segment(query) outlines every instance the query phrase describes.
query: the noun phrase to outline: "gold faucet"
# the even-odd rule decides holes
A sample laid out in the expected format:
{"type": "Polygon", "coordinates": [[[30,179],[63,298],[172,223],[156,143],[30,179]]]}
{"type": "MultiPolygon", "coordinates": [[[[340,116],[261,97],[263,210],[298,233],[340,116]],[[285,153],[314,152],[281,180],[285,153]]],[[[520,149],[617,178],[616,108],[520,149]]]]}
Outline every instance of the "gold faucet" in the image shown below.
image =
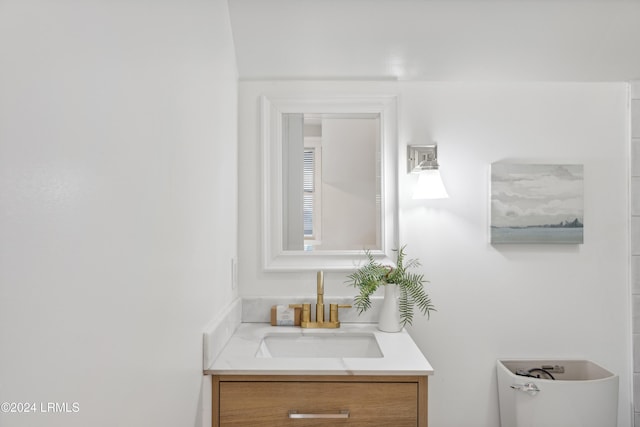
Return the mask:
{"type": "Polygon", "coordinates": [[[324,282],[323,271],[318,271],[317,276],[317,291],[316,314],[316,323],[324,323],[324,282]]]}
{"type": "Polygon", "coordinates": [[[338,308],[351,308],[351,305],[330,304],[330,312],[329,321],[325,321],[324,298],[324,279],[323,272],[320,270],[317,274],[317,291],[316,314],[315,322],[311,321],[311,303],[299,304],[290,304],[291,308],[302,308],[301,327],[304,328],[340,328],[340,323],[338,317],[338,308]]]}

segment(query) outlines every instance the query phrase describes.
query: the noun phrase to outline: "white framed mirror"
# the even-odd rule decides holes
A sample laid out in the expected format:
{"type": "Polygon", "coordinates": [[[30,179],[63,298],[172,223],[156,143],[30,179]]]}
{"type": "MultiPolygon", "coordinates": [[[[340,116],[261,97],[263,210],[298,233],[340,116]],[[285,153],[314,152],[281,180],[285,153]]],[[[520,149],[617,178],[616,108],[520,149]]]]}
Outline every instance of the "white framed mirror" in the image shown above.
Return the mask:
{"type": "Polygon", "coordinates": [[[393,251],[398,245],[397,202],[398,147],[397,138],[397,105],[396,96],[304,98],[279,98],[262,96],[261,101],[261,125],[263,173],[263,215],[262,252],[263,266],[266,271],[352,270],[365,260],[365,250],[384,263],[393,264],[393,251]]]}

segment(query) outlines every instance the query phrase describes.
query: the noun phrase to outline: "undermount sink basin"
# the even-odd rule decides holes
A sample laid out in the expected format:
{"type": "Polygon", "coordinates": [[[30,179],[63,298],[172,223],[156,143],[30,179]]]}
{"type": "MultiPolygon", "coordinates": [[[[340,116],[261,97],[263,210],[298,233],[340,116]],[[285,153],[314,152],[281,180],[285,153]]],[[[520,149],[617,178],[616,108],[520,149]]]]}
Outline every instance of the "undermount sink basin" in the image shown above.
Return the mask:
{"type": "Polygon", "coordinates": [[[379,358],[383,357],[374,334],[362,333],[320,333],[316,334],[310,333],[301,334],[297,333],[266,334],[261,343],[256,357],[287,358],[379,358]]]}

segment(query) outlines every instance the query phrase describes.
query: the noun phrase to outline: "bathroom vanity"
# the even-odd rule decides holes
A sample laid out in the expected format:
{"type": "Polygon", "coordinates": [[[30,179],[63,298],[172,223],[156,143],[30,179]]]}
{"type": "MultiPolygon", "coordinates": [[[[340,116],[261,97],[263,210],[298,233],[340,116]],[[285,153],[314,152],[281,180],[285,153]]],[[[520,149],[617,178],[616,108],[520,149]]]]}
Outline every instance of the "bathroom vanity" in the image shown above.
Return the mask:
{"type": "Polygon", "coordinates": [[[213,375],[213,426],[321,426],[345,425],[356,426],[427,426],[427,376],[408,376],[292,375],[213,375]]]}
{"type": "Polygon", "coordinates": [[[427,426],[427,394],[428,376],[433,374],[433,369],[406,331],[395,333],[380,332],[374,324],[344,324],[341,328],[332,330],[304,329],[289,327],[275,327],[262,323],[242,323],[235,331],[217,357],[204,372],[212,375],[213,391],[213,426],[329,426],[340,425],[363,426],[427,426]]]}
{"type": "MultiPolygon", "coordinates": [[[[325,309],[322,279],[319,272],[315,311],[310,308],[313,298],[284,296],[243,298],[236,300],[204,336],[204,373],[212,376],[213,426],[334,426],[339,425],[388,427],[427,426],[427,384],[433,369],[407,332],[385,333],[377,329],[379,313],[375,305],[364,314],[350,308],[353,297],[330,298],[325,309]],[[298,307],[302,311],[300,327],[269,326],[271,307],[282,304],[298,307]]],[[[396,95],[312,97],[299,93],[294,97],[264,96],[260,99],[263,185],[262,260],[264,272],[298,272],[314,270],[349,271],[372,256],[381,263],[393,265],[394,249],[398,247],[397,194],[398,158],[396,95]],[[305,173],[313,177],[314,192],[303,200],[305,173]],[[303,204],[313,206],[311,218],[304,217],[303,204]],[[321,210],[315,198],[322,201],[321,210]]]]}

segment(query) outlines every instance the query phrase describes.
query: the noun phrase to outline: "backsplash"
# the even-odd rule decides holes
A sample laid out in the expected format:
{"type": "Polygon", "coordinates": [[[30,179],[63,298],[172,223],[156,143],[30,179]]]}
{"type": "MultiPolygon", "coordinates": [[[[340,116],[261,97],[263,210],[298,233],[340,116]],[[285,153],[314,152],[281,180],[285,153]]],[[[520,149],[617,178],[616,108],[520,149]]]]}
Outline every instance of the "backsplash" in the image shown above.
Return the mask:
{"type": "Polygon", "coordinates": [[[204,333],[203,342],[203,368],[207,369],[218,356],[228,341],[242,321],[242,300],[238,298],[231,303],[227,309],[223,312],[213,321],[208,325],[204,333]]]}
{"type": "MultiPolygon", "coordinates": [[[[244,297],[242,300],[242,322],[247,323],[270,323],[270,311],[272,306],[282,304],[293,304],[312,303],[312,313],[315,313],[315,307],[316,295],[308,297],[244,297]]],[[[378,315],[383,297],[375,296],[371,298],[372,305],[370,309],[358,315],[358,310],[354,308],[346,309],[340,309],[339,316],[340,323],[377,323],[378,319],[378,315]]],[[[343,305],[353,305],[353,297],[333,297],[325,295],[324,299],[325,303],[325,307],[328,312],[329,303],[335,303],[343,305]]]]}

